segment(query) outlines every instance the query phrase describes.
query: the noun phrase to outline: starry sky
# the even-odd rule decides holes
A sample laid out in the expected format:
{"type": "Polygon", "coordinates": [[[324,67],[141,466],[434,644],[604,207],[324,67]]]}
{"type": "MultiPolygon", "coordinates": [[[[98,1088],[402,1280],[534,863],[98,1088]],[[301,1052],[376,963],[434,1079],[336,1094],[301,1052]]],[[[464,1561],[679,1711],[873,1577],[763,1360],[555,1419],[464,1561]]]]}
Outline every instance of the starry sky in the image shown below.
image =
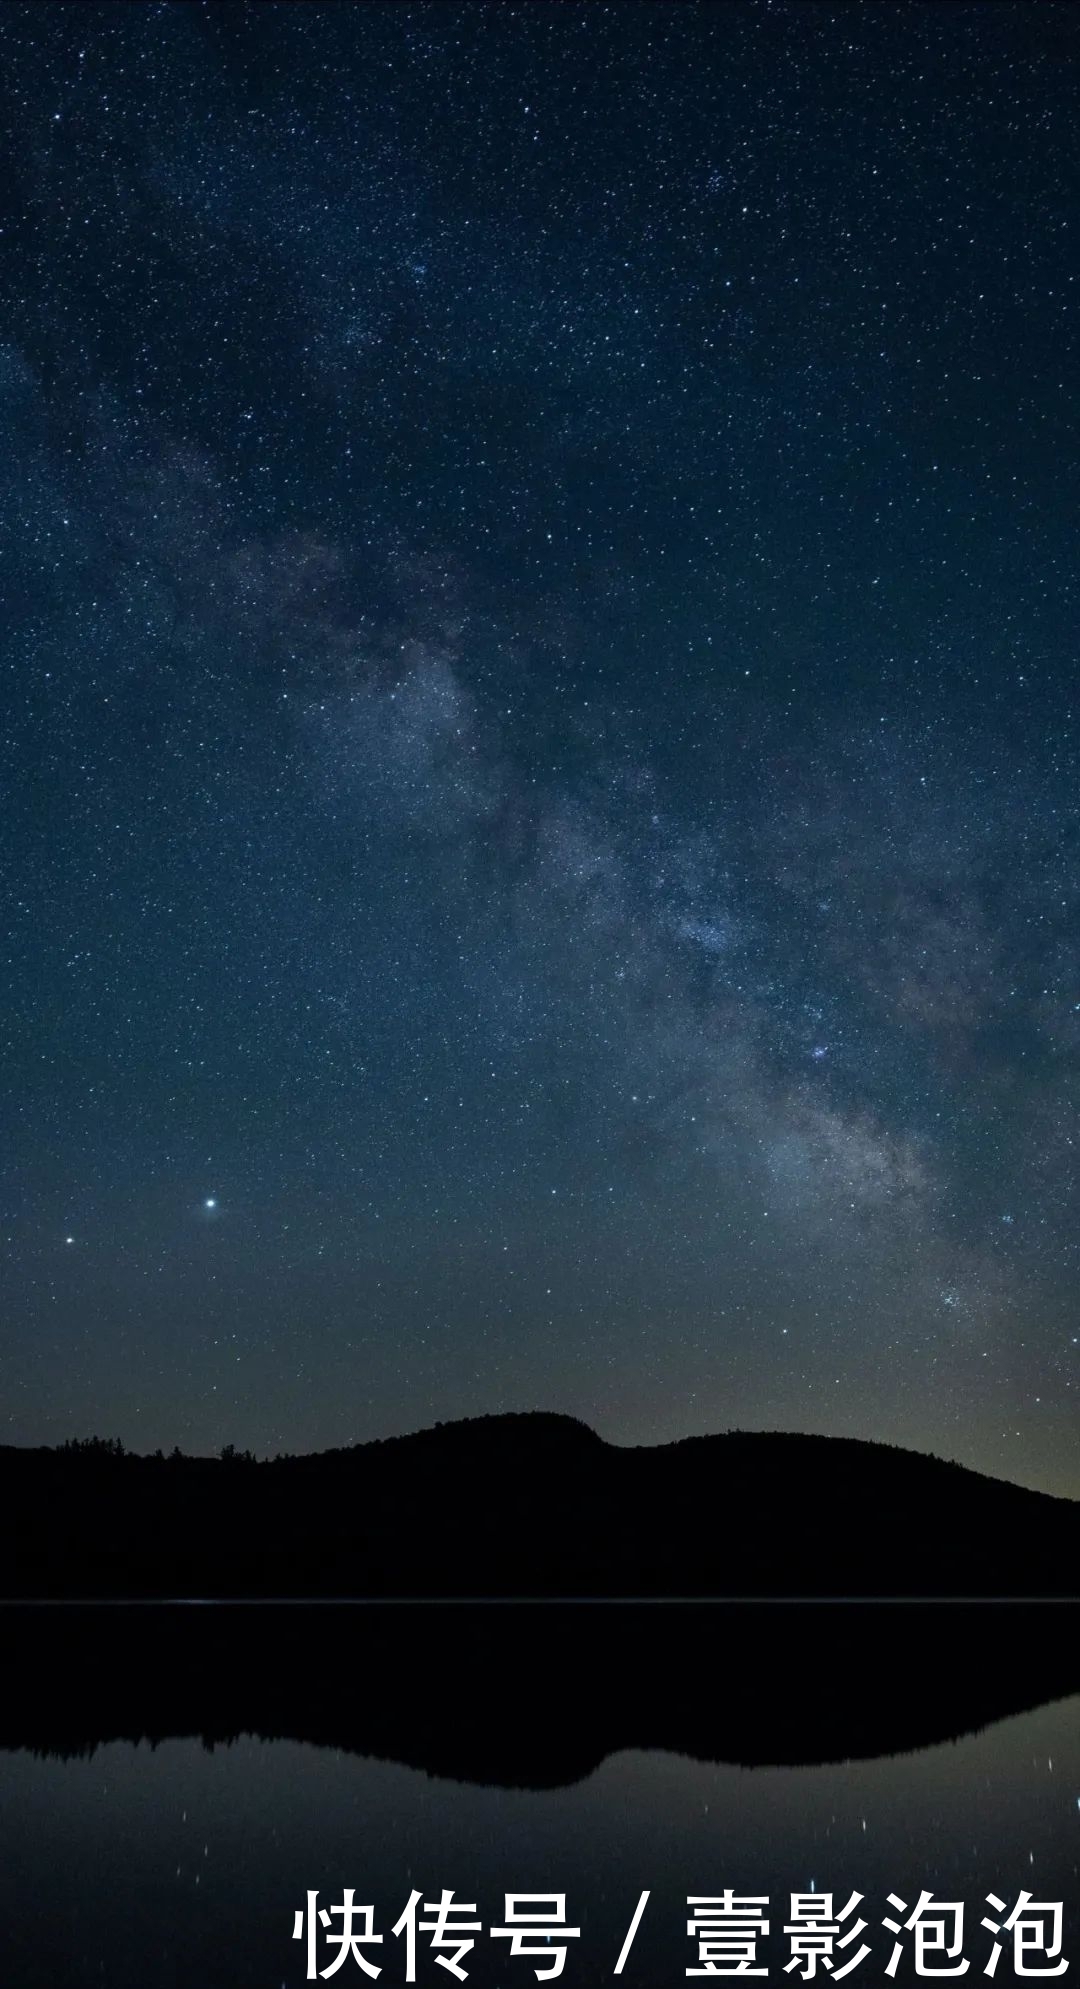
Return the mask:
{"type": "Polygon", "coordinates": [[[2,1440],[30,1444],[98,1432],[139,1448],[307,1450],[498,1409],[564,1409],[625,1444],[733,1427],[794,1429],[898,1441],[1042,1488],[1079,1495],[1080,820],[1076,648],[1077,10],[1030,4],[578,4],[8,4],[0,13],[0,95],[8,164],[0,182],[4,976],[2,1440]]]}

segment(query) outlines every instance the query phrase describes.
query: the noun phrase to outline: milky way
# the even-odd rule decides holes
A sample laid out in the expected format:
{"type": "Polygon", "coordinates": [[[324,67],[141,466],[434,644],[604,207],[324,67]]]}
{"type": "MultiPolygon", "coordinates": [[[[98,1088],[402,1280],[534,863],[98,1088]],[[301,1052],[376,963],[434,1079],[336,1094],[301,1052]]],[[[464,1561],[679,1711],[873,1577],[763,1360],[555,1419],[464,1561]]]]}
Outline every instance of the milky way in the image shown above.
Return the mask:
{"type": "Polygon", "coordinates": [[[808,1429],[899,1441],[1049,1489],[1079,1493],[1076,1161],[1080,1067],[1080,787],[1076,736],[1074,130],[1080,24],[1069,6],[573,5],[7,6],[0,17],[0,86],[11,155],[2,201],[0,395],[6,922],[5,1440],[117,1434],[134,1447],[305,1449],[504,1407],[567,1409],[623,1443],[729,1427],[808,1429]]]}

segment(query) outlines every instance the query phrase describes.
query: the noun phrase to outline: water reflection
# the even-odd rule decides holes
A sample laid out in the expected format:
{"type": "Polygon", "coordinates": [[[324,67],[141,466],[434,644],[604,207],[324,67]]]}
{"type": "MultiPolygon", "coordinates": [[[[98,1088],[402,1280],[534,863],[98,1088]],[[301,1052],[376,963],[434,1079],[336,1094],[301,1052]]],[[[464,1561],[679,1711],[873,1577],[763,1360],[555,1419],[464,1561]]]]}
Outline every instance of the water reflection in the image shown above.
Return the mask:
{"type": "MultiPolygon", "coordinates": [[[[7,1985],[108,1983],[116,1989],[147,1985],[291,1985],[304,1980],[303,1952],[290,1938],[293,1913],[313,1886],[330,1902],[352,1884],[386,1935],[415,1885],[430,1899],[446,1886],[476,1904],[485,1926],[501,1923],[506,1891],[566,1891],[570,1920],[583,1930],[566,1963],[567,1985],[608,1982],[641,1888],[652,1895],[623,1977],[628,1989],[687,1980],[686,1894],[770,1893],[773,1929],[763,1957],[779,1982],[788,1951],[781,1932],[791,1891],[863,1892],[872,1954],[850,1980],[880,1983],[893,1940],[879,1928],[889,1891],[913,1903],[923,1888],[967,1903],[969,1980],[980,1981],[991,1938],[978,1927],[989,1890],[1012,1902],[1019,1889],[1066,1902],[1067,1983],[1080,1971],[1077,1884],[1080,1859],[1080,1697],[1074,1694],[953,1740],[896,1755],[811,1766],[740,1767],[652,1749],[622,1748],[567,1787],[523,1788],[449,1779],[402,1763],[290,1739],[106,1741],[71,1759],[19,1748],[0,1754],[0,1979],[7,1985]]],[[[471,1982],[529,1989],[534,1968],[484,1937],[466,1961],[471,1982]]],[[[508,1720],[524,1729],[541,1717],[536,1700],[508,1672],[501,1679],[508,1720]]],[[[811,1744],[817,1707],[793,1666],[788,1675],[811,1744]]],[[[388,1939],[381,1955],[384,1986],[404,1980],[404,1954],[388,1939]]],[[[418,1981],[450,1981],[421,1945],[418,1981]]],[[[454,1735],[454,1760],[469,1761],[468,1727],[454,1735]]],[[[367,1980],[350,1959],[336,1980],[367,1980]]],[[[637,1678],[637,1702],[647,1709],[648,1679],[637,1678]]],[[[353,1679],[358,1701],[366,1690],[362,1668],[353,1679]]],[[[1013,1981],[1004,1956],[996,1981],[1013,1981]]],[[[454,1712],[431,1679],[446,1718],[454,1712]]],[[[562,1685],[549,1680],[556,1711],[562,1685]]]]}
{"type": "Polygon", "coordinates": [[[342,1747],[462,1778],[540,1788],[566,1783],[592,1772],[608,1754],[631,1748],[662,1749],[751,1766],[821,1762],[911,1751],[1080,1691],[1080,1606],[694,1604],[434,1605],[11,1607],[1,1615],[9,1691],[0,1701],[0,1742],[67,1752],[111,1738],[261,1735],[342,1747]],[[57,1662],[64,1663],[64,1690],[55,1686],[57,1662]]]}

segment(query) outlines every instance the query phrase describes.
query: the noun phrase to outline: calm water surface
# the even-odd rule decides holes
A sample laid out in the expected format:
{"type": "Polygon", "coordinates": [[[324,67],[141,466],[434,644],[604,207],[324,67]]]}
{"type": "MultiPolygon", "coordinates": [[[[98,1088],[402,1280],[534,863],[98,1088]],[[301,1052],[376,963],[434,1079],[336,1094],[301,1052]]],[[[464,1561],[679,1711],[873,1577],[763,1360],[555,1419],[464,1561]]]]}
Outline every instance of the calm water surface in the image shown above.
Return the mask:
{"type": "MultiPolygon", "coordinates": [[[[772,1979],[786,1983],[788,1893],[860,1890],[873,1953],[849,1979],[881,1985],[893,1938],[879,1927],[889,1891],[913,1904],[922,1889],[966,1903],[969,1980],[982,1981],[991,1938],[979,1926],[989,1890],[1012,1903],[1020,1889],[1065,1903],[1066,1982],[1080,1982],[1080,1696],[1004,1720],[984,1732],[902,1756],[818,1767],[741,1769],[658,1752],[624,1750],[572,1787],[525,1791],[441,1779],[422,1770],[308,1743],[244,1737],[211,1747],[196,1739],[107,1743],[72,1759],[14,1750],[0,1754],[0,1984],[90,1985],[278,1988],[305,1980],[305,1955],[291,1936],[294,1911],[313,1887],[332,1905],[348,1885],[375,1908],[375,1927],[388,1935],[413,1886],[432,1898],[445,1886],[476,1905],[485,1927],[502,1923],[506,1891],[565,1891],[570,1924],[580,1926],[562,1978],[569,1985],[609,1981],[641,1888],[653,1893],[622,1978],[629,1987],[681,1982],[695,1956],[686,1932],[686,1895],[735,1891],[771,1895],[773,1932],[761,1951],[772,1979]]],[[[484,1936],[465,1961],[471,1983],[531,1985],[535,1964],[484,1936]]],[[[405,1981],[403,1946],[390,1938],[374,1954],[384,1985],[405,1981]]],[[[422,1943],[416,1972],[419,1982],[453,1982],[422,1943]]],[[[368,1981],[351,1956],[331,1980],[368,1981]]],[[[995,1981],[1016,1980],[1006,1949],[995,1981]]],[[[536,1709],[522,1702],[515,1715],[527,1723],[536,1709]]],[[[905,1961],[896,1979],[915,1979],[905,1961]]]]}

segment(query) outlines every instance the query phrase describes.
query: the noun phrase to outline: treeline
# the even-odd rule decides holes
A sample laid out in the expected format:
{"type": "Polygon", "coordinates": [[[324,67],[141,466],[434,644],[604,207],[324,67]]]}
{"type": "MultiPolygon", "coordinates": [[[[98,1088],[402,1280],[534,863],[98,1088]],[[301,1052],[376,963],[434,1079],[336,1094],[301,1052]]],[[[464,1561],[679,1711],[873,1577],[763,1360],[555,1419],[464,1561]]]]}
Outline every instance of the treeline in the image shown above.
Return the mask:
{"type": "MultiPolygon", "coordinates": [[[[95,1435],[87,1438],[69,1438],[55,1448],[62,1454],[86,1456],[90,1458],[113,1459],[133,1458],[143,1462],[187,1463],[191,1461],[190,1455],[181,1451],[177,1444],[168,1454],[160,1447],[149,1453],[129,1451],[118,1437],[104,1438],[95,1435]]],[[[229,1464],[256,1464],[259,1460],[251,1449],[241,1449],[229,1442],[218,1451],[218,1461],[229,1464]]]]}
{"type": "Polygon", "coordinates": [[[0,1504],[12,1521],[0,1534],[0,1595],[175,1596],[883,1596],[1057,1596],[1077,1594],[1080,1571],[1080,1503],[1046,1496],[910,1451],[848,1439],[760,1433],[719,1435],[636,1449],[610,1446],[577,1419],[543,1414],[480,1418],[352,1448],[262,1461],[229,1443],[217,1457],[130,1453],[117,1439],[91,1438],[53,1449],[0,1448],[0,1504]]]}

